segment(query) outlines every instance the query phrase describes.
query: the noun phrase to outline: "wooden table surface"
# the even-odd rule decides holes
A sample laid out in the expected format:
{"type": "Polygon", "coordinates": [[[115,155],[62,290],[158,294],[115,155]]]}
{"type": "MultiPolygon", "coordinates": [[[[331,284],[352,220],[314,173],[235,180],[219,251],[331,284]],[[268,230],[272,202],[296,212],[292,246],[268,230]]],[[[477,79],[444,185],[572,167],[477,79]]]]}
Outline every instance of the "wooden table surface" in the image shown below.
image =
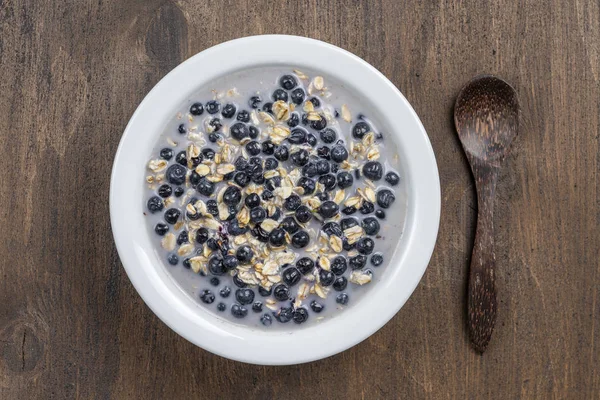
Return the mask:
{"type": "Polygon", "coordinates": [[[0,161],[2,165],[0,252],[0,399],[124,398],[391,399],[600,399],[600,237],[599,233],[600,3],[596,0],[458,1],[247,1],[80,0],[76,1],[0,0],[0,161]],[[194,54],[228,39],[266,33],[296,34],[328,41],[364,58],[391,79],[411,102],[429,134],[439,164],[442,192],[442,217],[437,245],[426,274],[407,304],[385,327],[358,346],[323,361],[291,367],[260,367],[229,361],[195,347],[170,330],[145,306],[126,276],[113,243],[108,212],[109,177],[114,154],[126,123],[145,94],[172,68],[194,54]],[[465,286],[477,207],[472,179],[452,124],[452,109],[456,94],[465,82],[479,73],[496,73],[516,87],[522,106],[521,131],[499,182],[496,220],[499,308],[497,326],[488,352],[481,356],[471,351],[465,329],[465,286]]]}

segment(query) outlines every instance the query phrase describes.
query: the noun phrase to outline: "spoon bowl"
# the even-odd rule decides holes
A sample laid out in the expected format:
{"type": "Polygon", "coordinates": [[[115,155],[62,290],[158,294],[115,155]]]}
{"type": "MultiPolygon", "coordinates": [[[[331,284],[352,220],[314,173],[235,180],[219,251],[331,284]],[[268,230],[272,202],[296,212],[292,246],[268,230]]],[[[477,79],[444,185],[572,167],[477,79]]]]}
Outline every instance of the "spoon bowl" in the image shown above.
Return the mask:
{"type": "Polygon", "coordinates": [[[510,146],[517,134],[518,128],[519,106],[516,92],[508,83],[494,76],[484,75],[475,78],[462,89],[457,98],[454,110],[455,124],[459,138],[471,167],[477,190],[478,213],[477,228],[469,275],[467,320],[470,338],[476,350],[483,353],[489,344],[495,324],[497,308],[495,277],[495,259],[493,221],[494,200],[498,174],[503,162],[510,150],[510,146]]]}

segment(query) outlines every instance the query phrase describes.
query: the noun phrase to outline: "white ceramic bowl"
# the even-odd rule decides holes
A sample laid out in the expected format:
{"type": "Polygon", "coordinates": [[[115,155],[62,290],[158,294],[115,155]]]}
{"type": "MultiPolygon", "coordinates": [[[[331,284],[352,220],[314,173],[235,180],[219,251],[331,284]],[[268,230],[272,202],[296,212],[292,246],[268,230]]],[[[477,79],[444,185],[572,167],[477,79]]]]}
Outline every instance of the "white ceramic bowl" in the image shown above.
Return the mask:
{"type": "Polygon", "coordinates": [[[131,281],[145,302],[162,321],[187,340],[211,352],[232,359],[255,364],[276,365],[295,364],[321,359],[345,350],[367,338],[392,318],[409,298],[425,271],[435,244],[440,216],[440,192],[438,172],[432,148],[421,122],[408,102],[394,85],[372,66],[349,52],[320,41],[294,36],[268,35],[249,37],[230,41],[205,50],[181,64],[161,80],[143,100],[127,125],[116,154],[111,178],[110,209],[113,233],[121,260],[131,281]],[[394,256],[381,278],[367,295],[347,310],[328,321],[303,327],[291,326],[289,330],[265,331],[234,324],[208,311],[183,292],[170,277],[166,268],[153,248],[144,217],[143,186],[147,160],[166,123],[194,91],[217,77],[239,70],[262,65],[283,65],[316,70],[327,76],[333,76],[359,94],[379,112],[381,125],[389,127],[399,148],[402,176],[408,187],[408,208],[405,230],[394,256]],[[399,125],[402,130],[392,130],[399,125]]]}

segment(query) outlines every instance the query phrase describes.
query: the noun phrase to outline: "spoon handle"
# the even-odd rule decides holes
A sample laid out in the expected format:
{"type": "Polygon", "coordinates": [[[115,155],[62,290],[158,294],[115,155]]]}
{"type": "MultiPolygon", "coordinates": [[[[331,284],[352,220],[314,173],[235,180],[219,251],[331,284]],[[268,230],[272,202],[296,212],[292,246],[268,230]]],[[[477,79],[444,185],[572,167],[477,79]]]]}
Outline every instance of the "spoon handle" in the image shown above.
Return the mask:
{"type": "Polygon", "coordinates": [[[476,236],[471,260],[468,290],[468,327],[471,340],[476,350],[483,354],[491,338],[496,319],[497,305],[495,279],[495,261],[493,215],[495,190],[497,179],[497,169],[491,168],[484,168],[473,171],[477,186],[478,200],[478,214],[476,236]]]}

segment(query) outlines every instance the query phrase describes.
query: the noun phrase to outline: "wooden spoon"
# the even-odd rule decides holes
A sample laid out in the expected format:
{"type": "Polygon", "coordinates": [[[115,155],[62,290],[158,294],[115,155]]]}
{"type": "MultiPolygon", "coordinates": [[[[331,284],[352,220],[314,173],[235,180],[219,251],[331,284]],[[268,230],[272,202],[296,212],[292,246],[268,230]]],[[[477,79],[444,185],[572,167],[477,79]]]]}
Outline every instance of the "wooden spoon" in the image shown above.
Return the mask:
{"type": "Polygon", "coordinates": [[[478,208],[477,227],[470,268],[468,291],[468,327],[471,340],[476,350],[483,354],[491,338],[496,318],[497,306],[495,280],[495,258],[493,224],[493,213],[496,184],[501,166],[510,149],[511,143],[517,134],[518,126],[519,105],[516,93],[510,85],[497,77],[487,75],[476,77],[461,90],[455,103],[454,118],[457,132],[469,162],[476,183],[478,208]]]}

